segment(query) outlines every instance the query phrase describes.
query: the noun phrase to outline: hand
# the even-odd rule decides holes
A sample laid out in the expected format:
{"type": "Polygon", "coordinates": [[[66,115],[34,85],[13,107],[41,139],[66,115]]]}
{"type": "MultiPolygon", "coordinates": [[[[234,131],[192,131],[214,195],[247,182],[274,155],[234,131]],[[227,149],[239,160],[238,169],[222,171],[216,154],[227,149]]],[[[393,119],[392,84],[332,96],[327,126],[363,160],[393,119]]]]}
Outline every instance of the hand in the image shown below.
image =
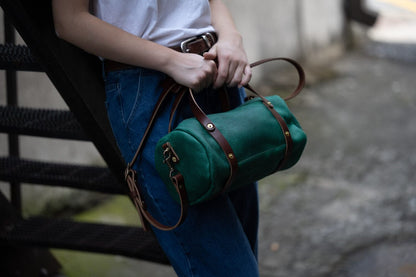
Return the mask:
{"type": "Polygon", "coordinates": [[[224,85],[231,87],[238,86],[240,87],[246,85],[250,80],[252,75],[250,66],[247,59],[247,56],[242,45],[241,36],[236,38],[232,38],[220,40],[207,52],[203,54],[206,60],[217,60],[218,66],[218,72],[214,84],[214,88],[218,88],[224,85]]]}
{"type": "Polygon", "coordinates": [[[196,92],[199,92],[204,89],[210,86],[214,83],[215,78],[217,74],[217,69],[216,64],[213,60],[205,59],[201,56],[196,54],[180,53],[179,52],[175,59],[172,60],[172,63],[169,68],[168,75],[172,77],[176,82],[192,89],[196,92]]]}

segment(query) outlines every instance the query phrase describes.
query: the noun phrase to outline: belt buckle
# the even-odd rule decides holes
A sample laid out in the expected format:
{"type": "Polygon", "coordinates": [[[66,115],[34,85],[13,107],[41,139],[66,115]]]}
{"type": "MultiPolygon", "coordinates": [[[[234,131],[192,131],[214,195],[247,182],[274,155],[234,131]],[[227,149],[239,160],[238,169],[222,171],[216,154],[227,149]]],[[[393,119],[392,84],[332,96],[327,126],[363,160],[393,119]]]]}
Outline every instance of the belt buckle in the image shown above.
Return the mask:
{"type": "Polygon", "coordinates": [[[198,39],[200,37],[196,36],[193,36],[195,37],[192,37],[181,42],[180,47],[183,53],[188,53],[190,51],[187,47],[188,43],[192,42],[198,39]]]}
{"type": "Polygon", "coordinates": [[[210,42],[212,41],[214,43],[215,43],[215,39],[212,33],[208,32],[202,35],[201,36],[203,40],[204,40],[208,48],[210,48],[214,45],[210,42]],[[209,39],[210,37],[211,41],[209,39]]]}
{"type": "Polygon", "coordinates": [[[208,48],[211,48],[213,44],[211,42],[209,39],[211,39],[215,44],[215,39],[212,33],[207,32],[207,33],[197,36],[192,37],[181,42],[180,47],[183,53],[189,53],[188,44],[192,42],[202,38],[203,42],[204,41],[208,48]]]}

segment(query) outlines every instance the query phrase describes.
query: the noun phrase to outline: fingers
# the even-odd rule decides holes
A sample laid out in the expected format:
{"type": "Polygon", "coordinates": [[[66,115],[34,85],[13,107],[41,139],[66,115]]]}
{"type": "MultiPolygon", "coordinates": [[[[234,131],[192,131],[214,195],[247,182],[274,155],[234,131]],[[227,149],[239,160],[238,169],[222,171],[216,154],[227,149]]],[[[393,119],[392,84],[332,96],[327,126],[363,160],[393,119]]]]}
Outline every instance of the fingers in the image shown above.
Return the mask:
{"type": "Polygon", "coordinates": [[[219,65],[217,77],[214,84],[214,88],[219,88],[225,85],[229,87],[236,86],[241,81],[242,77],[241,78],[242,72],[244,70],[240,70],[237,64],[233,63],[229,63],[223,62],[219,64],[219,65]]]}
{"type": "Polygon", "coordinates": [[[231,87],[239,86],[240,87],[246,85],[250,80],[252,75],[250,66],[246,63],[240,62],[231,62],[227,63],[223,62],[219,64],[218,73],[214,83],[214,88],[219,88],[224,85],[231,87]]]}
{"type": "Polygon", "coordinates": [[[229,87],[233,87],[238,86],[241,81],[242,81],[244,69],[244,65],[236,65],[232,64],[231,66],[230,64],[229,70],[228,77],[226,81],[226,85],[229,87]]]}
{"type": "MultiPolygon", "coordinates": [[[[184,85],[188,86],[196,92],[202,91],[202,90],[211,86],[215,89],[217,89],[225,85],[229,87],[244,86],[251,80],[251,69],[248,63],[245,53],[241,51],[231,51],[230,49],[226,48],[219,52],[220,48],[215,45],[209,51],[204,53],[203,57],[195,55],[186,54],[188,59],[192,60],[186,69],[176,80],[177,82],[182,81],[184,85]]],[[[178,74],[177,70],[175,73],[178,74]]]]}
{"type": "Polygon", "coordinates": [[[204,59],[216,60],[218,66],[218,70],[217,75],[213,84],[214,89],[217,89],[225,85],[229,87],[242,86],[247,84],[251,78],[251,69],[248,63],[246,55],[244,51],[238,47],[235,47],[235,45],[230,45],[226,43],[221,44],[217,43],[217,44],[204,54],[204,59]]]}
{"type": "Polygon", "coordinates": [[[214,61],[217,57],[217,48],[215,44],[209,51],[204,53],[203,55],[204,59],[208,60],[212,60],[214,61]]]}
{"type": "Polygon", "coordinates": [[[166,74],[172,77],[177,83],[190,88],[197,92],[211,86],[214,82],[217,74],[217,70],[216,63],[212,60],[205,59],[199,55],[195,54],[182,53],[178,53],[175,59],[173,59],[171,65],[166,72],[166,74]]]}
{"type": "Polygon", "coordinates": [[[215,62],[211,60],[205,60],[204,58],[202,67],[198,74],[194,77],[193,82],[188,86],[196,92],[199,92],[206,88],[210,87],[214,82],[217,74],[217,68],[215,62]]]}
{"type": "Polygon", "coordinates": [[[241,81],[238,85],[240,87],[247,85],[251,79],[252,75],[252,71],[250,65],[246,65],[246,67],[244,69],[243,77],[241,81]]]}
{"type": "Polygon", "coordinates": [[[228,77],[229,72],[227,67],[221,62],[219,65],[217,75],[213,86],[215,90],[221,87],[225,84],[228,77]]]}

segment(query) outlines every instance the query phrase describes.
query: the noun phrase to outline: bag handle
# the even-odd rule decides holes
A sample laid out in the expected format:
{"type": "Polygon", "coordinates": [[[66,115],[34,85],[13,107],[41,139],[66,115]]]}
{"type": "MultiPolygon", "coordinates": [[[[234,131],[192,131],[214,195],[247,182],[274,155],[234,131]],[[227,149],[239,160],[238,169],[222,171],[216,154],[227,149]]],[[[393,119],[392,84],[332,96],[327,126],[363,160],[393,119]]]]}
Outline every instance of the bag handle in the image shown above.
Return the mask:
{"type": "MultiPolygon", "coordinates": [[[[208,117],[199,106],[194,98],[193,91],[189,88],[189,92],[188,97],[192,112],[196,118],[205,129],[216,141],[223,151],[230,167],[230,171],[229,176],[221,192],[222,193],[227,190],[234,180],[238,170],[238,162],[232,149],[228,142],[212,121],[208,117]]],[[[275,171],[277,171],[283,166],[290,154],[293,148],[293,141],[288,127],[285,121],[275,109],[269,101],[248,84],[244,87],[259,97],[265,106],[277,120],[281,128],[284,135],[286,147],[284,158],[279,163],[275,171]]],[[[255,67],[265,63],[282,60],[288,62],[294,66],[299,76],[298,84],[294,91],[287,97],[284,99],[287,101],[297,96],[303,88],[305,84],[305,74],[302,67],[293,59],[279,57],[275,58],[263,59],[251,64],[250,67],[255,67]]],[[[174,110],[171,113],[171,122],[173,116],[174,110]]]]}
{"type": "MultiPolygon", "coordinates": [[[[293,148],[293,141],[288,127],[284,119],[280,115],[274,108],[272,104],[264,97],[260,94],[251,86],[248,83],[245,88],[249,90],[258,96],[273,115],[279,123],[280,126],[284,135],[286,146],[284,158],[280,161],[275,171],[276,172],[282,167],[290,156],[290,154],[293,148]]],[[[285,61],[289,63],[294,66],[298,74],[298,78],[299,78],[297,87],[293,90],[291,94],[284,98],[285,101],[289,101],[295,97],[301,92],[304,87],[306,82],[305,73],[301,65],[294,60],[289,58],[279,57],[275,58],[271,58],[260,60],[249,65],[253,68],[262,64],[274,61],[285,61]]]]}
{"type": "MultiPolygon", "coordinates": [[[[187,89],[192,111],[197,119],[202,125],[214,138],[219,144],[225,153],[230,166],[230,175],[223,189],[224,192],[232,182],[238,169],[238,163],[231,147],[225,138],[221,133],[209,119],[199,106],[194,97],[193,92],[190,88],[186,88],[176,83],[170,79],[165,85],[151,116],[147,127],[135,154],[129,164],[128,162],[125,172],[125,178],[130,190],[130,195],[138,211],[144,231],[151,229],[149,223],[155,227],[162,230],[167,231],[173,230],[183,223],[186,217],[189,206],[189,203],[183,177],[180,173],[170,177],[179,196],[181,210],[179,218],[175,224],[170,226],[162,224],[153,217],[148,211],[137,185],[137,173],[132,168],[142,150],[163,103],[168,95],[173,92],[179,94],[173,105],[170,116],[169,125],[170,132],[173,117],[187,89]]],[[[293,143],[292,143],[289,130],[284,120],[274,109],[272,104],[248,84],[244,87],[260,97],[263,103],[272,113],[278,121],[285,135],[286,145],[286,149],[285,158],[278,164],[277,171],[284,163],[289,154],[293,143]]],[[[283,60],[290,63],[296,68],[299,78],[297,88],[287,97],[283,99],[287,101],[297,96],[303,88],[305,84],[305,74],[302,67],[293,59],[280,57],[260,60],[249,65],[253,68],[259,65],[273,61],[283,60]]]]}
{"type": "MultiPolygon", "coordinates": [[[[301,65],[293,59],[281,57],[276,57],[278,58],[273,58],[263,59],[250,64],[250,67],[253,68],[258,66],[262,64],[274,61],[285,61],[289,63],[294,66],[297,71],[299,79],[298,84],[294,91],[288,96],[283,99],[286,101],[292,99],[298,95],[304,87],[306,82],[305,73],[301,65]]],[[[258,96],[260,96],[259,93],[255,92],[253,88],[248,84],[244,87],[257,95],[258,96]]]]}
{"type": "MultiPolygon", "coordinates": [[[[304,87],[306,82],[305,75],[304,71],[301,65],[294,60],[289,58],[278,57],[274,58],[263,59],[250,64],[250,67],[253,68],[268,62],[283,60],[293,65],[297,71],[299,79],[297,86],[293,92],[288,96],[284,98],[285,101],[289,101],[298,95],[304,87]]],[[[173,120],[174,115],[183,97],[187,90],[182,90],[176,98],[171,110],[168,132],[170,132],[172,128],[171,128],[173,120]]],[[[256,92],[253,87],[248,84],[244,86],[244,87],[260,97],[262,97],[260,93],[256,92]]]]}

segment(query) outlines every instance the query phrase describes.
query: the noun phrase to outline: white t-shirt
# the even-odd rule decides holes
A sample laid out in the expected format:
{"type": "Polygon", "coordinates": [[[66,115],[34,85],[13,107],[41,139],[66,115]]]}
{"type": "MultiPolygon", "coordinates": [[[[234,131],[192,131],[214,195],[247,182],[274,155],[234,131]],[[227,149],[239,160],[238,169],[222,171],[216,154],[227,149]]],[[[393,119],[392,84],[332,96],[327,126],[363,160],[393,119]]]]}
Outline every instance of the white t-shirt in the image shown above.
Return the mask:
{"type": "Polygon", "coordinates": [[[93,12],[99,18],[105,21],[139,37],[170,47],[179,45],[181,41],[190,37],[208,32],[214,31],[211,22],[209,0],[94,0],[93,12]]]}

